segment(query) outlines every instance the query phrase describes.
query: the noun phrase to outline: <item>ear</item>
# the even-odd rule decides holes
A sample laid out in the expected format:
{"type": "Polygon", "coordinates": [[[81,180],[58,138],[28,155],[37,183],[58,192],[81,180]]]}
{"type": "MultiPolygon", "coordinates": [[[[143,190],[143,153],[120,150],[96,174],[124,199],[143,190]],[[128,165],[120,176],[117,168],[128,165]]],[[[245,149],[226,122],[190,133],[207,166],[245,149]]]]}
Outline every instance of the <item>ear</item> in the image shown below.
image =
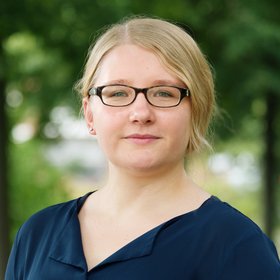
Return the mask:
{"type": "Polygon", "coordinates": [[[83,98],[83,107],[84,115],[88,129],[90,130],[94,128],[94,122],[92,110],[90,104],[90,99],[88,97],[84,97],[86,98],[83,98]]]}

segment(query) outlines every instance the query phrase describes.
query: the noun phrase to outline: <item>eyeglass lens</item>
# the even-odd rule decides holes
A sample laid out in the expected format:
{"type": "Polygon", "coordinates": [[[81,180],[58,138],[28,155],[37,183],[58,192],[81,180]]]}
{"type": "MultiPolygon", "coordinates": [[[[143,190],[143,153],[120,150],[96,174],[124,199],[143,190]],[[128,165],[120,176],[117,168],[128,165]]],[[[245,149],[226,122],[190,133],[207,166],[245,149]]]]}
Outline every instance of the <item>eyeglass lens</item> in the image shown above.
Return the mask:
{"type": "MultiPolygon", "coordinates": [[[[148,89],[145,92],[143,91],[149,103],[155,106],[161,107],[165,107],[176,106],[180,101],[181,93],[179,89],[175,87],[169,86],[156,86],[148,89]]],[[[135,99],[137,94],[135,89],[127,86],[119,85],[110,85],[103,88],[101,93],[102,99],[104,103],[110,106],[125,106],[131,104],[135,99]]]]}

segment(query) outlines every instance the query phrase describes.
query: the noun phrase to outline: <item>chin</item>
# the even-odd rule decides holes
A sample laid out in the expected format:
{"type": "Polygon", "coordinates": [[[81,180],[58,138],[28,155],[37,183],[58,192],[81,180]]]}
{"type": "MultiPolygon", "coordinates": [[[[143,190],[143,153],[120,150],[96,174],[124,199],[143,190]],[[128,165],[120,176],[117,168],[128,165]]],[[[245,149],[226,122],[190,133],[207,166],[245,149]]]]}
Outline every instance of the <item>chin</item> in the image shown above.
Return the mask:
{"type": "Polygon", "coordinates": [[[130,164],[127,164],[123,166],[126,169],[136,174],[147,177],[147,176],[157,173],[162,172],[169,169],[170,167],[170,165],[162,163],[162,162],[151,161],[137,160],[139,161],[130,162],[130,164]]]}

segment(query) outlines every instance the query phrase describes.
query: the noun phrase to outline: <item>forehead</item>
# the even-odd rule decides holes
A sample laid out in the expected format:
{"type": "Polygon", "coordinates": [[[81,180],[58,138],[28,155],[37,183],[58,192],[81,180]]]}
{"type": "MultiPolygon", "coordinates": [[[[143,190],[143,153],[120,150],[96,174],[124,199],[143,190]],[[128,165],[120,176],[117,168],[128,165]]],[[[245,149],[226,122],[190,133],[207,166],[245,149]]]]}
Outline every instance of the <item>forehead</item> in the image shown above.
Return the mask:
{"type": "Polygon", "coordinates": [[[139,46],[131,44],[124,44],[114,48],[105,55],[101,61],[95,80],[96,85],[108,84],[112,81],[124,80],[129,81],[131,85],[144,87],[156,81],[161,80],[165,81],[166,80],[173,84],[182,84],[182,82],[169,70],[164,66],[156,54],[149,50],[139,46]]]}

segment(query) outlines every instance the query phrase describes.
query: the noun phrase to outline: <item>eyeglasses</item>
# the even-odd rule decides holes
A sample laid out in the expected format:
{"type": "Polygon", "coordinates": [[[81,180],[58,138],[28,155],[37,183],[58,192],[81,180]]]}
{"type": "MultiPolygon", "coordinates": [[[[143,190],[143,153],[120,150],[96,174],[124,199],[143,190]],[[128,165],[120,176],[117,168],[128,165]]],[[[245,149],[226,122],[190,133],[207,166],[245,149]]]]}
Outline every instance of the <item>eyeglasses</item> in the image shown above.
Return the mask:
{"type": "Polygon", "coordinates": [[[190,96],[190,91],[186,88],[182,88],[174,86],[165,86],[163,85],[146,88],[137,88],[125,85],[117,84],[112,84],[114,85],[109,85],[97,87],[93,87],[89,89],[89,95],[95,95],[99,97],[104,105],[115,107],[120,107],[127,106],[133,103],[139,93],[143,93],[148,103],[156,107],[166,108],[173,107],[179,105],[182,99],[187,96],[190,96]]]}

